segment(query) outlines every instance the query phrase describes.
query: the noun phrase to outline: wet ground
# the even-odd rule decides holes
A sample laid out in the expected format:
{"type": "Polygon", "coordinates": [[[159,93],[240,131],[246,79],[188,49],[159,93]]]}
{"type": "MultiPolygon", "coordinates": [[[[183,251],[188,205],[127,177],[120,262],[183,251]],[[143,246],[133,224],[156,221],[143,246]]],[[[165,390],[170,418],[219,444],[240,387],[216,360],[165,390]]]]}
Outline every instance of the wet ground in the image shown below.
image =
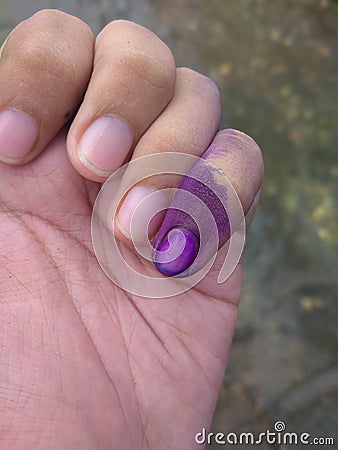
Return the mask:
{"type": "MultiPolygon", "coordinates": [[[[159,34],[173,49],[179,65],[187,65],[214,77],[222,93],[224,109],[223,125],[242,129],[254,137],[262,147],[266,166],[266,176],[260,207],[251,231],[244,263],[244,287],[238,325],[231,357],[213,424],[213,431],[229,432],[273,430],[274,421],[285,421],[287,431],[307,432],[314,436],[335,436],[338,428],[338,187],[338,2],[326,0],[194,0],[153,1],[149,0],[76,0],[70,1],[0,0],[0,35],[1,41],[14,24],[39,9],[53,6],[78,15],[88,22],[96,32],[112,19],[122,17],[141,23],[159,34]]],[[[287,446],[263,444],[261,448],[292,448],[287,446]]],[[[209,448],[221,448],[215,444],[209,448]]]]}

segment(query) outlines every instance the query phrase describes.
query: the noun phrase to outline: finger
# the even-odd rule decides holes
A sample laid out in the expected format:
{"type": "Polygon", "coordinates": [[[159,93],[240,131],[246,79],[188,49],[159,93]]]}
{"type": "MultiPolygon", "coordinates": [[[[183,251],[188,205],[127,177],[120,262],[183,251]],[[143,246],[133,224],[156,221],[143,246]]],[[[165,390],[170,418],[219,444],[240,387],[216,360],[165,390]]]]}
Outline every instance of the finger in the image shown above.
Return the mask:
{"type": "MultiPolygon", "coordinates": [[[[188,68],[181,68],[177,70],[175,92],[173,98],[165,110],[144,135],[134,150],[132,160],[140,160],[139,164],[129,166],[126,173],[126,178],[130,177],[136,179],[143,174],[143,169],[142,157],[157,154],[165,154],[169,152],[184,153],[198,157],[203,153],[210,143],[218,129],[221,116],[220,94],[215,84],[211,79],[188,68]]],[[[130,231],[131,219],[134,212],[143,199],[153,192],[157,192],[165,187],[178,187],[181,178],[174,175],[159,175],[137,184],[130,190],[118,212],[116,223],[119,230],[116,234],[120,240],[124,240],[123,236],[130,240],[130,231]]],[[[144,209],[142,217],[146,220],[153,215],[153,211],[166,208],[168,204],[167,195],[159,193],[156,200],[148,204],[149,210],[144,209]]],[[[150,223],[148,231],[150,236],[154,234],[164,216],[158,213],[150,223]]],[[[143,163],[147,166],[152,163],[148,159],[143,163]]],[[[133,240],[141,239],[133,233],[133,240]]],[[[142,229],[141,223],[137,228],[142,229]]],[[[170,167],[170,158],[167,165],[170,167]]]]}
{"type": "Polygon", "coordinates": [[[255,201],[255,197],[261,186],[263,175],[263,162],[261,152],[257,144],[245,134],[235,130],[228,129],[218,133],[209,149],[184,178],[172,202],[154,242],[154,261],[158,270],[166,275],[173,276],[178,275],[189,276],[201,269],[209,260],[217,250],[227,242],[230,236],[243,221],[245,216],[250,210],[255,201]],[[239,209],[236,204],[237,196],[240,203],[239,209]]]}
{"type": "Polygon", "coordinates": [[[97,181],[103,181],[113,172],[123,164],[132,148],[169,102],[173,94],[175,79],[175,61],[169,48],[152,32],[131,22],[122,20],[110,23],[97,37],[95,49],[94,71],[85,98],[69,132],[68,141],[68,150],[70,159],[77,170],[85,177],[97,181]]]}
{"type": "Polygon", "coordinates": [[[0,160],[12,164],[23,164],[35,158],[45,147],[70,118],[80,102],[89,79],[92,66],[94,36],[89,28],[83,21],[59,11],[47,10],[38,13],[18,25],[7,38],[1,50],[0,69],[0,160]]]}

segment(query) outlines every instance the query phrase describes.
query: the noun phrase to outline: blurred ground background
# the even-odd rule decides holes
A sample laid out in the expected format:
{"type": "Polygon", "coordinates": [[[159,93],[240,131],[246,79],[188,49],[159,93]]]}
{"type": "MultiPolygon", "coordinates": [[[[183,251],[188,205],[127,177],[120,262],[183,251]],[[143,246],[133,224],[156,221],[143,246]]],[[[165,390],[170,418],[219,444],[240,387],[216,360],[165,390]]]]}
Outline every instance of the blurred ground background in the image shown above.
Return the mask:
{"type": "MultiPolygon", "coordinates": [[[[238,325],[231,357],[213,424],[213,431],[229,432],[273,430],[275,420],[285,421],[287,431],[307,432],[314,436],[335,436],[337,446],[338,404],[338,181],[338,2],[333,0],[158,0],[10,0],[0,0],[0,38],[1,42],[13,26],[36,11],[47,7],[61,9],[79,16],[90,24],[95,32],[115,18],[127,18],[150,28],[170,45],[179,65],[189,66],[213,77],[221,90],[224,108],[223,125],[241,129],[254,137],[263,150],[266,167],[266,177],[259,210],[250,234],[244,261],[244,287],[238,325]]],[[[284,446],[262,444],[261,448],[289,448],[284,446]]],[[[216,449],[222,446],[212,445],[207,448],[216,449]]]]}

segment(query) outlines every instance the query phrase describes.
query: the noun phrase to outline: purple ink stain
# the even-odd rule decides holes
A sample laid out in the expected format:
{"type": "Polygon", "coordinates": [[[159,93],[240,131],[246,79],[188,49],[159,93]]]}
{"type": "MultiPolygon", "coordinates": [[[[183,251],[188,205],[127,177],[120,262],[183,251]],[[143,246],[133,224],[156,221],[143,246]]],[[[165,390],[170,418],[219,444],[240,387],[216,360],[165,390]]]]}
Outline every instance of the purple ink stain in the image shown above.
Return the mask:
{"type": "Polygon", "coordinates": [[[193,262],[198,254],[199,246],[199,240],[195,234],[191,231],[181,227],[177,227],[170,230],[158,246],[156,251],[153,256],[155,265],[160,272],[168,276],[175,276],[185,271],[193,262]]]}
{"type": "MultiPolygon", "coordinates": [[[[230,153],[236,153],[237,149],[257,145],[250,137],[237,130],[227,129],[218,133],[209,147],[195,165],[191,168],[183,179],[175,195],[154,241],[153,261],[160,272],[170,276],[180,275],[184,277],[192,275],[198,272],[230,238],[231,232],[230,222],[227,209],[233,206],[233,187],[230,187],[229,181],[225,175],[216,165],[222,166],[222,161],[230,153]],[[184,235],[187,242],[183,247],[182,254],[172,260],[169,268],[169,263],[157,264],[157,250],[163,251],[162,259],[167,251],[177,255],[175,247],[179,245],[174,238],[170,250],[166,239],[170,230],[185,230],[184,235]],[[188,235],[196,238],[197,244],[192,246],[188,242],[188,235]]],[[[252,164],[257,163],[254,159],[252,164]]]]}
{"type": "Polygon", "coordinates": [[[189,276],[201,269],[213,255],[214,251],[221,247],[230,236],[230,228],[228,216],[225,207],[227,195],[226,187],[217,183],[215,174],[220,175],[220,171],[202,158],[187,174],[183,179],[176,193],[159,230],[154,242],[153,261],[160,272],[168,276],[174,276],[178,275],[189,276]],[[180,237],[173,234],[171,244],[168,240],[170,230],[180,230],[180,237]],[[201,201],[194,200],[191,195],[192,194],[201,201]],[[181,251],[179,256],[170,258],[171,255],[177,255],[181,251]],[[199,244],[203,236],[203,245],[199,244]],[[214,227],[209,223],[214,221],[214,227]],[[184,246],[181,242],[185,239],[184,246]],[[200,206],[203,201],[203,207],[200,206]]]}

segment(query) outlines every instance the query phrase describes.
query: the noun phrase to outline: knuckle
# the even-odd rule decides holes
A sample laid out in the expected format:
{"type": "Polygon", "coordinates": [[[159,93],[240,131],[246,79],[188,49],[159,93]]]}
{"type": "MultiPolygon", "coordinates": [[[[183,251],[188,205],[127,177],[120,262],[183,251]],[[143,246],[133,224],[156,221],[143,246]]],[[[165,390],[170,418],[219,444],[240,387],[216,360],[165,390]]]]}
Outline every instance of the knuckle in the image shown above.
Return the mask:
{"type": "Polygon", "coordinates": [[[74,16],[62,11],[53,9],[45,9],[37,12],[30,18],[25,22],[32,22],[34,25],[48,28],[56,31],[63,32],[68,30],[72,31],[74,26],[78,29],[84,30],[92,35],[92,32],[88,24],[87,24],[77,17],[74,16]]]}
{"type": "Polygon", "coordinates": [[[103,66],[110,65],[114,72],[119,72],[129,79],[133,78],[145,80],[155,87],[164,88],[173,88],[176,68],[174,58],[169,47],[152,32],[141,26],[126,20],[116,20],[107,25],[98,36],[96,40],[96,64],[102,62],[103,66]]]}
{"type": "Polygon", "coordinates": [[[44,21],[47,20],[49,21],[54,20],[58,20],[57,21],[67,16],[68,16],[68,14],[58,10],[50,9],[42,9],[44,10],[37,11],[31,18],[31,19],[36,20],[40,20],[44,21]]]}
{"type": "Polygon", "coordinates": [[[220,100],[221,96],[220,91],[214,80],[210,77],[200,73],[188,67],[181,67],[177,69],[177,77],[181,77],[184,79],[189,80],[194,86],[198,86],[199,89],[209,95],[213,98],[220,100]]]}
{"type": "Polygon", "coordinates": [[[172,79],[170,72],[164,63],[158,59],[153,58],[150,54],[145,53],[141,53],[132,49],[127,49],[121,57],[119,63],[121,71],[125,72],[125,74],[136,79],[141,79],[154,87],[167,89],[171,87],[172,79]]]}
{"type": "Polygon", "coordinates": [[[61,78],[66,76],[71,73],[73,77],[77,65],[81,59],[85,59],[84,55],[89,54],[85,49],[90,49],[89,43],[93,41],[92,32],[87,24],[76,18],[60,11],[52,10],[41,10],[25,21],[20,23],[16,29],[9,35],[4,48],[2,52],[11,57],[10,59],[14,61],[16,66],[28,72],[43,74],[51,74],[61,78]]]}
{"type": "Polygon", "coordinates": [[[97,37],[102,36],[106,33],[110,33],[112,31],[116,29],[119,31],[124,31],[130,29],[134,29],[141,28],[142,27],[133,22],[125,19],[118,19],[112,21],[105,26],[99,34],[97,37]]]}
{"type": "Polygon", "coordinates": [[[33,34],[30,39],[22,42],[16,52],[15,59],[16,66],[27,72],[37,73],[40,75],[50,73],[61,76],[67,75],[68,65],[64,59],[61,56],[56,48],[50,45],[50,42],[46,42],[43,38],[40,33],[33,34]]]}

